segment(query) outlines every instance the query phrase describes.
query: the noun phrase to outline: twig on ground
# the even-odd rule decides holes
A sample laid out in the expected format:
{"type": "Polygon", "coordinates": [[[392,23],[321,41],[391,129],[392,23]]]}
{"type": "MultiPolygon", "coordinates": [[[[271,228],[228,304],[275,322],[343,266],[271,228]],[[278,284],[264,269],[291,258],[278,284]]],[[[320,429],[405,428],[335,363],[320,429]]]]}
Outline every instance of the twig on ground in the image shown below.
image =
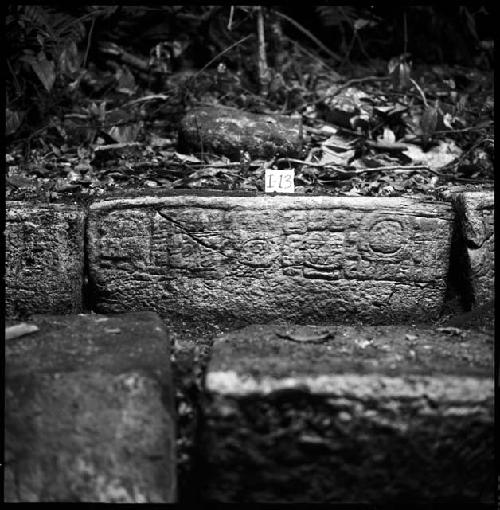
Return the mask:
{"type": "MultiPolygon", "coordinates": [[[[337,169],[338,167],[339,166],[335,165],[320,163],[309,162],[293,158],[280,158],[276,160],[275,164],[282,163],[294,163],[301,164],[306,166],[322,168],[333,168],[337,169]]],[[[347,170],[345,170],[339,169],[340,172],[347,172],[347,170]]]]}
{"type": "Polygon", "coordinates": [[[416,81],[410,78],[410,81],[417,90],[421,96],[422,99],[424,103],[425,107],[428,107],[428,103],[424,93],[423,91],[416,81]]]}
{"type": "Polygon", "coordinates": [[[131,101],[122,105],[118,108],[115,109],[117,109],[132,105],[137,103],[150,101],[156,99],[167,100],[171,97],[170,96],[163,94],[152,94],[154,95],[149,95],[138,98],[131,101]]]}
{"type": "MultiPolygon", "coordinates": [[[[210,163],[203,163],[205,162],[195,163],[193,162],[188,164],[193,170],[207,167],[224,168],[234,168],[242,166],[240,162],[232,162],[224,163],[220,162],[210,163]]],[[[168,165],[185,166],[186,162],[168,161],[168,165]]],[[[254,163],[250,163],[249,167],[250,166],[259,166],[254,163]]]]}
{"type": "Polygon", "coordinates": [[[329,164],[308,162],[293,158],[279,158],[275,163],[295,163],[307,166],[321,168],[334,168],[338,173],[361,174],[369,172],[386,171],[392,171],[407,172],[419,170],[426,170],[437,175],[442,175],[437,171],[425,165],[410,165],[406,166],[402,165],[394,165],[360,169],[354,169],[350,170],[341,168],[337,165],[333,165],[329,164]]]}
{"type": "MultiPolygon", "coordinates": [[[[434,131],[434,134],[439,134],[458,133],[472,131],[478,131],[482,130],[487,129],[495,122],[491,121],[489,125],[483,126],[472,126],[467,128],[459,129],[454,129],[442,130],[434,131]]],[[[492,139],[489,140],[493,141],[492,139]]]]}
{"type": "Polygon", "coordinates": [[[379,171],[396,171],[396,173],[402,173],[419,170],[425,170],[430,172],[436,175],[441,175],[439,171],[433,169],[426,165],[410,165],[406,166],[402,165],[392,165],[388,166],[383,166],[371,168],[361,169],[360,168],[357,172],[361,173],[379,171]]]}

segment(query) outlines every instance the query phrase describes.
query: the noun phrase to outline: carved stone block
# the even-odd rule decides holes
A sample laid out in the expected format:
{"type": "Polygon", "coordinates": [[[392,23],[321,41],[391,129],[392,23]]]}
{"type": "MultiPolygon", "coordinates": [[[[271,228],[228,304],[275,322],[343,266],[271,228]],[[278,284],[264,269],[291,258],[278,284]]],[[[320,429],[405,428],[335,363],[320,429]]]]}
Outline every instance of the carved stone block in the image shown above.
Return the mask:
{"type": "Polygon", "coordinates": [[[26,316],[35,313],[72,313],[82,311],[82,289],[84,273],[84,207],[62,204],[43,205],[25,202],[7,202],[5,238],[6,242],[6,316],[14,318],[26,316]]]}
{"type": "Polygon", "coordinates": [[[375,321],[429,318],[439,313],[445,293],[452,225],[450,204],[398,198],[354,198],[319,196],[251,196],[240,194],[217,196],[163,194],[159,196],[108,199],[92,204],[89,211],[88,238],[89,273],[98,311],[107,312],[153,309],[162,314],[183,314],[193,318],[222,318],[235,317],[252,320],[283,318],[307,319],[311,321],[356,319],[375,321]]]}

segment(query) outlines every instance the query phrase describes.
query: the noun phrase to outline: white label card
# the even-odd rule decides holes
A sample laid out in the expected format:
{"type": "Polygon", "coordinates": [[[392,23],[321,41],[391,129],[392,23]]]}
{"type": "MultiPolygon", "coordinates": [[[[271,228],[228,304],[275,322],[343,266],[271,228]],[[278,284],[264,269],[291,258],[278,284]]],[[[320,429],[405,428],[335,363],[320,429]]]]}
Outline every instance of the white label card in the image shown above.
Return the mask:
{"type": "Polygon", "coordinates": [[[265,169],[265,193],[294,193],[294,179],[295,169],[290,169],[281,170],[265,169]]]}

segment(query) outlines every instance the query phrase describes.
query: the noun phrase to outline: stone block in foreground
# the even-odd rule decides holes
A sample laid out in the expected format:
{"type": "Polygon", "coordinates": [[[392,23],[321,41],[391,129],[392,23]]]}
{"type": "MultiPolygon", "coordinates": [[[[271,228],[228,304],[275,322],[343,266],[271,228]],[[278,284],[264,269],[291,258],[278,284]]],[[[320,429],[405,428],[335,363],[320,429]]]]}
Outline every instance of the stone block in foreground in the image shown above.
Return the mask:
{"type": "Polygon", "coordinates": [[[494,430],[493,337],[468,331],[455,336],[436,331],[394,326],[362,327],[292,327],[267,325],[249,327],[216,338],[206,377],[203,428],[200,443],[204,451],[204,500],[231,502],[365,502],[380,504],[382,508],[402,508],[396,502],[429,502],[436,499],[457,497],[469,501],[493,502],[495,484],[494,467],[494,430]]]}
{"type": "Polygon", "coordinates": [[[185,115],[180,124],[179,135],[179,152],[211,152],[217,154],[222,154],[238,162],[240,158],[240,150],[246,151],[254,158],[271,158],[277,155],[292,157],[298,156],[301,148],[301,119],[282,115],[267,115],[250,113],[230,107],[216,106],[194,108],[185,115]]]}
{"type": "Polygon", "coordinates": [[[5,469],[4,486],[5,502],[78,502],[163,503],[176,501],[174,406],[170,364],[170,349],[163,325],[155,313],[145,312],[109,317],[101,315],[53,316],[38,316],[31,321],[39,327],[39,332],[6,341],[5,440],[5,469]]]}
{"type": "Polygon", "coordinates": [[[494,259],[494,191],[488,192],[467,192],[459,193],[454,196],[454,201],[457,212],[459,226],[461,233],[462,250],[464,251],[464,260],[462,269],[465,273],[469,290],[469,299],[473,306],[479,306],[494,299],[494,278],[495,274],[494,259]]]}
{"type": "Polygon", "coordinates": [[[12,318],[23,317],[36,313],[74,313],[82,310],[82,289],[84,273],[84,211],[80,206],[64,204],[43,204],[10,201],[6,205],[5,243],[6,241],[5,308],[6,316],[12,318]]]}
{"type": "Polygon", "coordinates": [[[108,199],[92,204],[89,211],[88,237],[90,278],[98,311],[103,313],[146,309],[152,309],[162,314],[180,313],[193,318],[242,318],[246,320],[262,321],[278,318],[303,319],[312,322],[328,320],[337,321],[350,317],[375,321],[401,320],[409,317],[429,319],[440,312],[445,293],[452,225],[450,204],[398,198],[355,198],[320,196],[264,196],[200,194],[195,195],[187,194],[108,199]]]}

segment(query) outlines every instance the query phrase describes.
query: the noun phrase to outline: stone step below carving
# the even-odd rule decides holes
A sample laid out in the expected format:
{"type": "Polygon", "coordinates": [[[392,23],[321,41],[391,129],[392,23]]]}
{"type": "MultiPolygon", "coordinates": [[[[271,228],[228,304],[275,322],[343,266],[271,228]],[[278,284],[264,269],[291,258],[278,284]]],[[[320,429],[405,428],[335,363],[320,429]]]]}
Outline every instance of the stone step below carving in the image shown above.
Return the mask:
{"type": "Polygon", "coordinates": [[[5,351],[6,367],[5,390],[5,452],[4,497],[7,502],[68,502],[167,503],[176,501],[176,483],[175,420],[169,341],[162,323],[156,314],[148,312],[112,316],[97,315],[36,316],[29,321],[39,329],[31,333],[6,340],[5,351]]]}
{"type": "Polygon", "coordinates": [[[231,502],[361,502],[383,505],[406,501],[429,502],[439,498],[463,498],[468,501],[494,503],[494,427],[493,336],[470,331],[423,329],[393,326],[372,327],[267,325],[249,327],[220,336],[215,340],[205,379],[205,393],[200,444],[203,449],[203,496],[205,500],[231,502]]]}

